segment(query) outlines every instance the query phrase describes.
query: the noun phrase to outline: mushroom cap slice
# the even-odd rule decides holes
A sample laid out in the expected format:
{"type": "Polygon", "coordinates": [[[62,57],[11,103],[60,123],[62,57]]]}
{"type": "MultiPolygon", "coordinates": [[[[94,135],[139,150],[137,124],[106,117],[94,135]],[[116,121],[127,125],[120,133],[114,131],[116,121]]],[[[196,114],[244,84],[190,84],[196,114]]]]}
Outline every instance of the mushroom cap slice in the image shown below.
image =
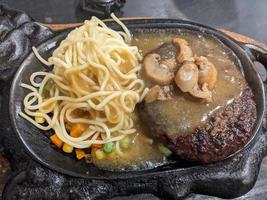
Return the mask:
{"type": "Polygon", "coordinates": [[[176,60],[181,64],[186,61],[194,61],[193,53],[191,48],[189,46],[187,41],[181,38],[179,38],[177,37],[173,39],[173,43],[178,49],[179,47],[179,51],[176,56],[176,60]]]}
{"type": "Polygon", "coordinates": [[[202,85],[205,83],[207,83],[208,87],[210,90],[214,88],[215,83],[217,79],[217,71],[215,67],[206,57],[202,56],[198,57],[195,57],[195,63],[198,65],[199,69],[199,78],[198,82],[201,86],[202,85]]]}
{"type": "Polygon", "coordinates": [[[145,101],[146,103],[150,103],[158,99],[160,92],[161,88],[157,85],[156,85],[151,88],[149,90],[145,97],[145,101]]]}
{"type": "Polygon", "coordinates": [[[169,84],[173,81],[174,77],[173,71],[172,73],[170,69],[166,64],[161,64],[160,61],[161,58],[159,54],[153,53],[152,53],[145,56],[143,64],[144,64],[144,69],[145,73],[149,79],[150,78],[153,81],[160,85],[165,85],[169,84]]]}
{"type": "Polygon", "coordinates": [[[208,87],[207,83],[204,83],[201,90],[198,85],[197,83],[190,92],[189,90],[189,93],[193,96],[198,98],[205,99],[207,102],[211,102],[212,100],[212,93],[208,88],[208,87]]]}
{"type": "Polygon", "coordinates": [[[198,82],[198,69],[196,65],[192,62],[188,61],[186,61],[179,69],[176,74],[175,79],[176,85],[184,92],[188,92],[192,90],[198,82]]]}
{"type": "Polygon", "coordinates": [[[144,99],[146,103],[150,103],[157,100],[162,100],[160,101],[168,100],[172,99],[172,86],[170,85],[160,87],[159,85],[156,85],[149,89],[149,90],[144,99]]]}
{"type": "Polygon", "coordinates": [[[177,64],[175,58],[169,58],[167,59],[161,60],[160,65],[164,65],[168,67],[170,71],[171,70],[172,71],[176,68],[177,64]]]}

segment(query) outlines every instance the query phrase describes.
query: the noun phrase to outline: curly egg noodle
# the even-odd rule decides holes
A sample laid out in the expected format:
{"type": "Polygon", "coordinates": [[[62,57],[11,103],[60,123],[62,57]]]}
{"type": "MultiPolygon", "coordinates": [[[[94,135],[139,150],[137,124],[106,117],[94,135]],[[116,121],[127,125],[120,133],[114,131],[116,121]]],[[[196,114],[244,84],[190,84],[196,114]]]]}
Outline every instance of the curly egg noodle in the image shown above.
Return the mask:
{"type": "Polygon", "coordinates": [[[131,35],[129,31],[123,23],[112,14],[112,18],[122,27],[123,31],[115,31],[107,27],[102,21],[93,16],[90,21],[85,21],[83,25],[70,32],[67,36],[54,51],[51,57],[47,61],[42,58],[33,46],[33,50],[37,58],[45,65],[53,65],[53,72],[45,72],[42,71],[33,73],[30,77],[30,85],[21,83],[21,87],[31,90],[24,98],[24,112],[20,112],[20,115],[40,129],[45,130],[53,129],[60,140],[76,148],[87,148],[94,144],[103,144],[109,142],[116,142],[116,150],[120,152],[118,142],[128,134],[132,134],[136,132],[131,114],[135,110],[135,105],[143,99],[148,90],[145,86],[143,80],[139,79],[137,74],[141,67],[140,61],[142,58],[137,47],[130,45],[131,39],[131,35]],[[66,121],[73,123],[81,123],[89,126],[79,137],[73,137],[68,134],[65,123],[66,121]],[[52,82],[53,83],[49,91],[49,95],[45,98],[43,94],[45,85],[52,82]],[[44,119],[46,123],[39,123],[34,120],[35,117],[40,117],[44,119]],[[74,115],[77,110],[83,113],[82,115],[74,115]],[[38,82],[36,77],[41,77],[42,81],[38,82]]]}

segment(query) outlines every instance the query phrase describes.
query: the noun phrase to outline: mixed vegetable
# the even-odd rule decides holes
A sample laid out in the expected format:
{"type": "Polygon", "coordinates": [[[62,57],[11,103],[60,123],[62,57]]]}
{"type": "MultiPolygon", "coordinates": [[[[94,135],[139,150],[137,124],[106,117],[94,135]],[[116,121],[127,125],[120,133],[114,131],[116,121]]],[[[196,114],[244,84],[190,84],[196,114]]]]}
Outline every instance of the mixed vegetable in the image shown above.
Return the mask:
{"type": "MultiPolygon", "coordinates": [[[[91,159],[92,157],[98,160],[101,160],[107,158],[111,159],[115,159],[117,155],[115,142],[108,142],[104,144],[92,144],[90,148],[86,149],[78,149],[68,144],[63,142],[55,132],[50,138],[51,142],[58,148],[63,150],[66,153],[75,153],[77,159],[80,160],[84,158],[88,159],[89,158],[91,159]]],[[[66,130],[71,137],[79,137],[88,129],[88,125],[80,123],[71,123],[65,120],[65,126],[66,130]]],[[[119,146],[122,151],[127,151],[133,143],[133,137],[129,136],[125,136],[122,140],[119,141],[119,146]]],[[[163,145],[159,143],[158,146],[159,151],[166,157],[171,155],[171,151],[163,145]]],[[[43,97],[49,97],[49,91],[54,83],[48,82],[43,89],[43,97]]],[[[40,124],[44,123],[45,119],[40,116],[36,116],[35,121],[40,124]]],[[[149,138],[144,137],[147,141],[145,142],[152,145],[153,140],[149,138]]],[[[48,110],[50,105],[47,105],[41,109],[48,110]]],[[[44,99],[45,102],[48,99],[44,99]]]]}
{"type": "MultiPolygon", "coordinates": [[[[101,160],[105,158],[109,158],[113,159],[116,158],[115,143],[113,142],[109,142],[102,145],[103,144],[93,144],[89,149],[89,154],[87,150],[80,149],[76,149],[60,140],[55,133],[50,138],[51,142],[58,148],[62,148],[62,150],[66,153],[72,153],[74,150],[77,159],[80,160],[87,157],[90,154],[90,158],[93,157],[97,159],[97,160],[101,160]]],[[[66,123],[66,129],[72,137],[78,137],[85,131],[87,127],[86,125],[77,123],[78,124],[72,124],[66,123]]],[[[129,136],[125,136],[119,143],[121,149],[123,150],[127,150],[133,143],[132,138],[129,136]]],[[[172,153],[167,147],[160,143],[159,142],[158,147],[159,151],[165,156],[167,157],[171,155],[172,153]]]]}
{"type": "MultiPolygon", "coordinates": [[[[89,154],[97,159],[101,160],[108,156],[110,158],[114,157],[116,156],[115,147],[115,143],[113,142],[109,142],[102,145],[103,144],[92,144],[90,148],[90,152],[89,153],[85,150],[81,149],[76,149],[66,143],[65,143],[58,138],[56,134],[53,134],[50,138],[51,142],[58,148],[62,148],[62,150],[66,153],[71,153],[74,151],[76,155],[76,158],[79,160],[86,157],[89,154]]],[[[79,123],[72,124],[68,123],[65,124],[66,129],[70,136],[74,137],[78,137],[82,135],[85,130],[87,129],[87,125],[86,125],[79,123]]],[[[125,150],[129,148],[132,142],[132,141],[129,136],[125,136],[120,142],[120,148],[124,149],[125,150]]]]}
{"type": "MultiPolygon", "coordinates": [[[[115,144],[114,142],[108,142],[103,145],[101,144],[93,144],[90,149],[92,151],[89,154],[99,160],[101,160],[107,157],[110,158],[114,158],[116,157],[115,144]]],[[[71,153],[75,150],[76,157],[79,161],[80,160],[86,157],[88,153],[86,153],[86,151],[82,149],[75,149],[71,146],[65,143],[58,138],[56,134],[53,134],[50,138],[51,142],[58,148],[62,148],[62,150],[66,153],[71,153]]],[[[72,137],[79,137],[86,129],[86,125],[80,124],[75,124],[71,125],[67,123],[66,128],[69,133],[72,137]]],[[[120,147],[124,150],[126,150],[131,146],[132,142],[131,138],[129,136],[125,136],[119,143],[120,147]]],[[[167,147],[160,143],[159,142],[158,147],[159,151],[165,156],[167,157],[171,155],[172,153],[167,147]]]]}

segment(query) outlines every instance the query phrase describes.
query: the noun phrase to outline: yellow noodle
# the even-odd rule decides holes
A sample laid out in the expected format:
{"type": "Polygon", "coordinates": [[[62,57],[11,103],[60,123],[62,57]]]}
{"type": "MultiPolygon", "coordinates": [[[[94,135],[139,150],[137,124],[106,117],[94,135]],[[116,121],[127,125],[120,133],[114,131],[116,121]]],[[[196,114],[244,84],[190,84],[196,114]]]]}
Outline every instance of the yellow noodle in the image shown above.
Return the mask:
{"type": "Polygon", "coordinates": [[[35,47],[32,47],[32,49],[35,55],[38,59],[39,61],[48,66],[52,65],[44,59],[43,59],[41,55],[40,57],[40,55],[35,47]]]}
{"type": "Polygon", "coordinates": [[[34,46],[33,51],[42,64],[51,65],[54,67],[52,72],[36,72],[31,75],[30,80],[30,85],[22,83],[21,86],[31,91],[25,97],[23,102],[24,106],[24,111],[19,114],[40,129],[45,130],[53,129],[59,138],[64,142],[76,148],[87,148],[94,144],[103,144],[107,142],[115,142],[118,153],[122,153],[119,147],[119,141],[129,134],[134,134],[137,130],[133,128],[133,121],[131,115],[137,103],[143,99],[148,90],[145,87],[143,80],[139,79],[137,75],[141,68],[140,63],[141,56],[137,47],[129,45],[132,39],[129,31],[126,27],[119,19],[112,15],[113,19],[122,27],[123,31],[115,31],[109,28],[100,20],[93,16],[91,20],[85,21],[84,25],[71,31],[67,36],[54,51],[51,57],[47,61],[41,57],[34,46]],[[81,123],[89,126],[79,137],[73,137],[68,134],[65,125],[65,119],[71,123],[81,123]],[[72,113],[78,110],[88,112],[87,116],[75,116],[72,113]],[[35,116],[41,117],[45,120],[45,124],[38,124],[34,119],[35,116]],[[45,85],[48,84],[52,85],[45,97],[43,93],[45,85]],[[37,77],[43,78],[41,82],[37,82],[37,77]]]}

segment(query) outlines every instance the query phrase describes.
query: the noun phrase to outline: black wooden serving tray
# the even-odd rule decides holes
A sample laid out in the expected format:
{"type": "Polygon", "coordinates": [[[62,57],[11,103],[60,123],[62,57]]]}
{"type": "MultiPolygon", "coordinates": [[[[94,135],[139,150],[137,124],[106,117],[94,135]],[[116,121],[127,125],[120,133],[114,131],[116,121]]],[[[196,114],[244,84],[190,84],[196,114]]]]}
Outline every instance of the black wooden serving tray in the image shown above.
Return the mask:
{"type": "Polygon", "coordinates": [[[3,193],[3,199],[22,198],[29,199],[107,199],[116,196],[135,194],[148,193],[154,194],[162,199],[180,199],[191,193],[207,194],[225,198],[231,198],[239,196],[249,191],[253,186],[257,178],[261,162],[267,151],[267,135],[265,129],[261,129],[254,140],[244,149],[236,155],[221,162],[207,165],[195,165],[194,167],[180,168],[176,166],[167,167],[160,171],[144,175],[142,172],[137,172],[135,176],[123,177],[115,174],[110,178],[105,179],[79,178],[72,177],[49,169],[40,165],[25,153],[24,148],[17,139],[16,135],[12,129],[10,122],[8,106],[13,99],[9,99],[9,95],[10,87],[14,74],[21,63],[31,50],[31,46],[36,46],[57,35],[58,33],[50,30],[46,27],[35,22],[28,16],[25,13],[0,6],[0,24],[3,25],[3,29],[0,33],[0,84],[1,94],[0,137],[5,152],[11,164],[13,171],[13,175],[7,184],[3,193]]]}

